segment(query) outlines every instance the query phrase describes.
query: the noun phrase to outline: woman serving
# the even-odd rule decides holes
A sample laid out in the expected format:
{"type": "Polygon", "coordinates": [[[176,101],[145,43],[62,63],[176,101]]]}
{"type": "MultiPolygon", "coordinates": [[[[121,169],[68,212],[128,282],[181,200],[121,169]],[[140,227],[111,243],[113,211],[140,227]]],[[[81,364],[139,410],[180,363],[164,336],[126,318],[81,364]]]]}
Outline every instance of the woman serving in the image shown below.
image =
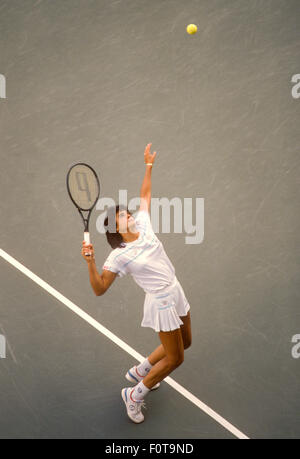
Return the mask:
{"type": "Polygon", "coordinates": [[[151,175],[156,153],[151,153],[151,143],[146,146],[144,154],[146,169],[140,193],[141,202],[139,210],[135,218],[131,214],[128,209],[119,206],[109,209],[108,214],[104,222],[107,240],[113,249],[103,265],[102,275],[98,273],[95,262],[94,252],[92,244],[88,245],[83,242],[81,252],[88,265],[91,286],[97,296],[104,294],[112,284],[117,276],[121,277],[127,274],[131,274],[136,282],[146,293],[144,304],[144,313],[141,325],[145,327],[151,327],[158,333],[161,344],[139,365],[132,367],[124,376],[136,386],[123,388],[121,394],[126,407],[129,418],[136,423],[143,422],[144,418],[142,411],[145,397],[149,391],[157,388],[160,382],[182,363],[184,359],[184,352],[191,344],[191,330],[190,307],[183,290],[175,274],[175,270],[164,249],[162,244],[156,236],[152,227],[149,214],[151,198],[151,175]],[[111,229],[112,219],[115,226],[115,231],[111,229]]]}

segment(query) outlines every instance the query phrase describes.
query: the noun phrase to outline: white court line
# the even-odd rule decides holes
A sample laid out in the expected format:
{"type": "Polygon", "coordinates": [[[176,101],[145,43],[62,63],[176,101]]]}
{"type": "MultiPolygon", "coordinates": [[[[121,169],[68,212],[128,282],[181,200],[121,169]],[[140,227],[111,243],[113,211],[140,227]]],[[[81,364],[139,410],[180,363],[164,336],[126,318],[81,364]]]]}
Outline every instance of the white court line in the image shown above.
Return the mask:
{"type": "MultiPolygon", "coordinates": [[[[0,255],[3,258],[13,266],[66,306],[97,330],[108,338],[141,363],[145,358],[107,329],[76,305],[48,284],[19,262],[0,248],[0,255]]],[[[248,437],[221,416],[170,377],[168,377],[163,380],[167,383],[183,396],[235,436],[240,439],[248,439],[248,437]]]]}

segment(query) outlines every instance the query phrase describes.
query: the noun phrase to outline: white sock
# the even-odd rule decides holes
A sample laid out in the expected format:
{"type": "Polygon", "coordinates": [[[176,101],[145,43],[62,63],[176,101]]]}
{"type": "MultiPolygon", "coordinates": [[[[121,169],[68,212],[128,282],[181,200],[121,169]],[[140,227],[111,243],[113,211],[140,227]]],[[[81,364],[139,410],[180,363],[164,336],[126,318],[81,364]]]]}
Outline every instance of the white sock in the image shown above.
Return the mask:
{"type": "Polygon", "coordinates": [[[131,396],[134,401],[139,401],[144,399],[144,398],[150,390],[143,384],[143,381],[142,381],[136,385],[131,393],[131,396]]]}
{"type": "Polygon", "coordinates": [[[152,366],[149,362],[147,358],[146,360],[137,366],[137,371],[140,376],[146,376],[150,371],[152,367],[152,366]]]}

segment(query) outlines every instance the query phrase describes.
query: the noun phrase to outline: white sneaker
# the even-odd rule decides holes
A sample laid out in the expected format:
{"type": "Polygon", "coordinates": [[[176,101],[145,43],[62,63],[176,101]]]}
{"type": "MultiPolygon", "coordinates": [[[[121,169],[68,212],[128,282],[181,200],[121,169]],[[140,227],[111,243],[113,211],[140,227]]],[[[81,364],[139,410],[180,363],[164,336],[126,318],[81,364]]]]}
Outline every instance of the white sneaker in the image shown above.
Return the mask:
{"type": "Polygon", "coordinates": [[[133,392],[133,388],[131,387],[127,387],[129,388],[123,388],[121,392],[122,398],[126,406],[128,417],[135,423],[140,423],[144,421],[144,416],[141,410],[143,406],[145,409],[145,405],[144,400],[138,401],[134,401],[131,397],[131,393],[133,392]]]}
{"type": "MultiPolygon", "coordinates": [[[[135,384],[136,384],[143,380],[145,376],[143,376],[139,375],[136,365],[129,370],[128,371],[125,376],[127,380],[135,384]]],[[[151,390],[155,390],[159,388],[160,385],[159,381],[156,385],[151,388],[151,390]]]]}

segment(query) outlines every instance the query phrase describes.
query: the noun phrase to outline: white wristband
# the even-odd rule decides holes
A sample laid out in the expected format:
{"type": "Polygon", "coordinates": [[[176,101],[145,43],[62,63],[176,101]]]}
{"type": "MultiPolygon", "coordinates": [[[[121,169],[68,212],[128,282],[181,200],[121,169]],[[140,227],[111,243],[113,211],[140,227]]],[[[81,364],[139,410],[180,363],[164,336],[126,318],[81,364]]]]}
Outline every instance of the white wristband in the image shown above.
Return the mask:
{"type": "Polygon", "coordinates": [[[152,167],[153,163],[146,163],[147,166],[151,165],[152,167]]]}

